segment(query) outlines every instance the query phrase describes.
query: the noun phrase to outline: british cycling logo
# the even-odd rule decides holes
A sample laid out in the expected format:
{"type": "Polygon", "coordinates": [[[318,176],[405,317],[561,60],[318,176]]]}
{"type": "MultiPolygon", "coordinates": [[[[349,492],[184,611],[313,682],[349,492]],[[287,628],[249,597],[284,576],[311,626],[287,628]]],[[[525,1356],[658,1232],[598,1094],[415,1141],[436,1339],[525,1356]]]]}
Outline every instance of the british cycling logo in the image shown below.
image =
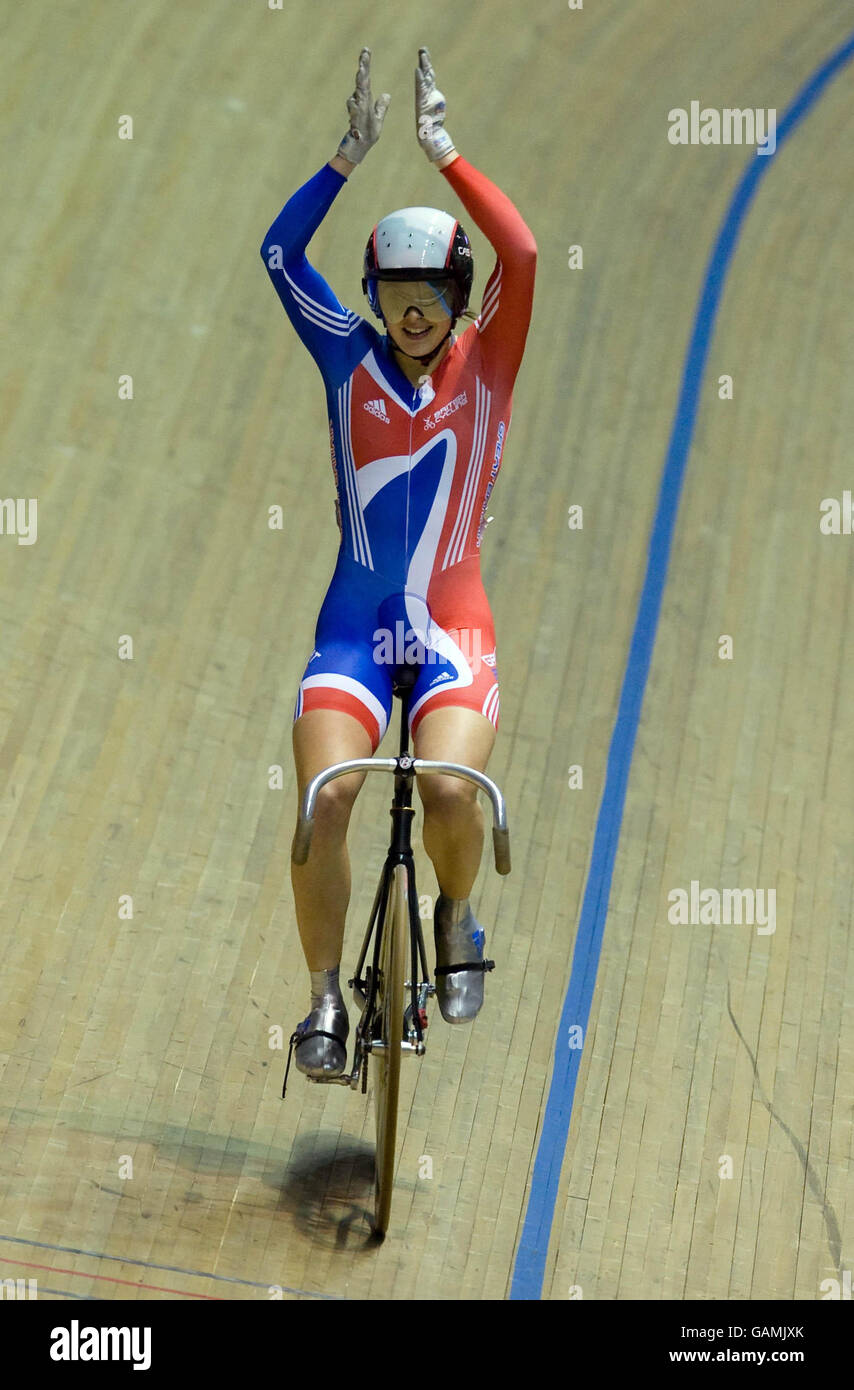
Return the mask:
{"type": "Polygon", "coordinates": [[[505,434],[505,424],[503,420],[498,425],[493,467],[490,475],[493,480],[497,473],[500,464],[501,456],[505,434]]]}
{"type": "Polygon", "coordinates": [[[484,521],[486,510],[500,466],[502,452],[505,435],[505,421],[499,421],[493,461],[490,471],[490,476],[484,499],[477,532],[476,545],[480,548],[484,527],[484,521]]]}
{"type": "Polygon", "coordinates": [[[464,406],[468,404],[467,393],[463,391],[447,404],[424,418],[424,430],[434,430],[438,423],[464,406]]]}
{"type": "Polygon", "coordinates": [[[331,458],[331,462],[336,491],[338,488],[338,472],[336,455],[335,451],[334,434],[333,424],[330,421],[329,431],[331,458]]]}

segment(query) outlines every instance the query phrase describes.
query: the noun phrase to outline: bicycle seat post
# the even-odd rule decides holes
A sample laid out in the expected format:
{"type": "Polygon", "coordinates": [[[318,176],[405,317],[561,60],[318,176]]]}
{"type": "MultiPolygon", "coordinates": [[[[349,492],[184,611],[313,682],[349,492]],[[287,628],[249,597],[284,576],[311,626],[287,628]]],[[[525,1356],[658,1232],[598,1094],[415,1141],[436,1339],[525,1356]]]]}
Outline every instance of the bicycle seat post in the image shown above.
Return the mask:
{"type": "Polygon", "coordinates": [[[411,693],[417,674],[417,667],[406,665],[399,668],[393,683],[393,692],[401,701],[401,719],[399,745],[399,756],[403,756],[409,753],[409,709],[411,693]]]}

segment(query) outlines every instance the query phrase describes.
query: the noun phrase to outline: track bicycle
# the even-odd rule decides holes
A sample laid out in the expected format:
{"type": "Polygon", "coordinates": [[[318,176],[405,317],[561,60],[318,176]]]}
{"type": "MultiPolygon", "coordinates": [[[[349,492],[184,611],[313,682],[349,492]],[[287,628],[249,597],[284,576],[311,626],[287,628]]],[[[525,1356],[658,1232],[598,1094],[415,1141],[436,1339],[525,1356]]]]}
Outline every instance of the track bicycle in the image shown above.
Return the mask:
{"type": "MultiPolygon", "coordinates": [[[[482,772],[461,764],[414,758],[409,751],[408,709],[411,691],[419,668],[415,665],[398,666],[392,693],[402,702],[398,757],[357,759],[334,764],[315,776],[304,791],[292,847],[293,862],[303,865],[309,854],[317,794],[331,780],[356,770],[383,771],[394,774],[391,838],[354,975],[348,982],[361,1015],[355,1031],[352,1068],[335,1077],[306,1078],[320,1084],[341,1084],[367,1092],[368,1058],[373,1057],[376,1140],[373,1232],[383,1238],[389,1223],[395,1162],[401,1058],[405,1055],[424,1056],[428,999],[436,993],[429,974],[419,913],[411,839],[413,782],[416,776],[440,773],[468,780],[489,795],[493,812],[493,847],[496,870],[504,876],[510,872],[509,836],[504,798],[496,784],[482,772]]],[[[492,970],[495,962],[485,960],[479,963],[438,967],[436,974],[469,969],[492,970]]]]}

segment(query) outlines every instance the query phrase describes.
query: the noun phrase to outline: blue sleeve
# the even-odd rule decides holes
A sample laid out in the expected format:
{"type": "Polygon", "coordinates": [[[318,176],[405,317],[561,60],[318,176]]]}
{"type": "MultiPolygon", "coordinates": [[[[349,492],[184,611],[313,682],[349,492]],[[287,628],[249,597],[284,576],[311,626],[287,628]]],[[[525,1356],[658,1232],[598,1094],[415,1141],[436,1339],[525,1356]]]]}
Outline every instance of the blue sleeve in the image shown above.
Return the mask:
{"type": "Polygon", "coordinates": [[[369,327],[361,317],[343,307],[326,281],[307,261],[305,249],[347,178],[326,164],[288,200],[268,231],[261,248],[261,254],[271,280],[296,331],[314,358],[328,384],[337,384],[345,379],[366,350],[361,329],[369,327]]]}

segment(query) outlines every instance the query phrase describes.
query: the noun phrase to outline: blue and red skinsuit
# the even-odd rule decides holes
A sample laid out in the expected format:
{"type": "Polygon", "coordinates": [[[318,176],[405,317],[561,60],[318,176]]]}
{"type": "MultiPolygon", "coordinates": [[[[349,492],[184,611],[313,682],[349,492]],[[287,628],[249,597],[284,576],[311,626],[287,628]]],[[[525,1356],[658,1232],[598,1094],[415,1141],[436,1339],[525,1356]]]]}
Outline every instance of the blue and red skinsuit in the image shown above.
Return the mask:
{"type": "Polygon", "coordinates": [[[498,723],[498,689],[492,616],[480,577],[480,545],[487,502],[498,472],[510,422],[513,384],[522,358],[531,313],[536,259],[535,240],[508,197],[460,156],[441,171],[497,254],[478,319],[453,341],[441,362],[419,388],[412,386],[395,362],[388,336],[342,304],[304,255],[308,244],[347,179],[327,164],[290,198],[265,237],[260,253],[290,320],[319,367],[325,384],[342,539],[337,564],[317,621],[314,650],[300,685],[293,719],[314,708],[348,712],[364,725],[375,751],[388,725],[396,666],[414,656],[423,662],[410,698],[410,730],[414,734],[424,713],[437,708],[463,705],[498,723]]]}

